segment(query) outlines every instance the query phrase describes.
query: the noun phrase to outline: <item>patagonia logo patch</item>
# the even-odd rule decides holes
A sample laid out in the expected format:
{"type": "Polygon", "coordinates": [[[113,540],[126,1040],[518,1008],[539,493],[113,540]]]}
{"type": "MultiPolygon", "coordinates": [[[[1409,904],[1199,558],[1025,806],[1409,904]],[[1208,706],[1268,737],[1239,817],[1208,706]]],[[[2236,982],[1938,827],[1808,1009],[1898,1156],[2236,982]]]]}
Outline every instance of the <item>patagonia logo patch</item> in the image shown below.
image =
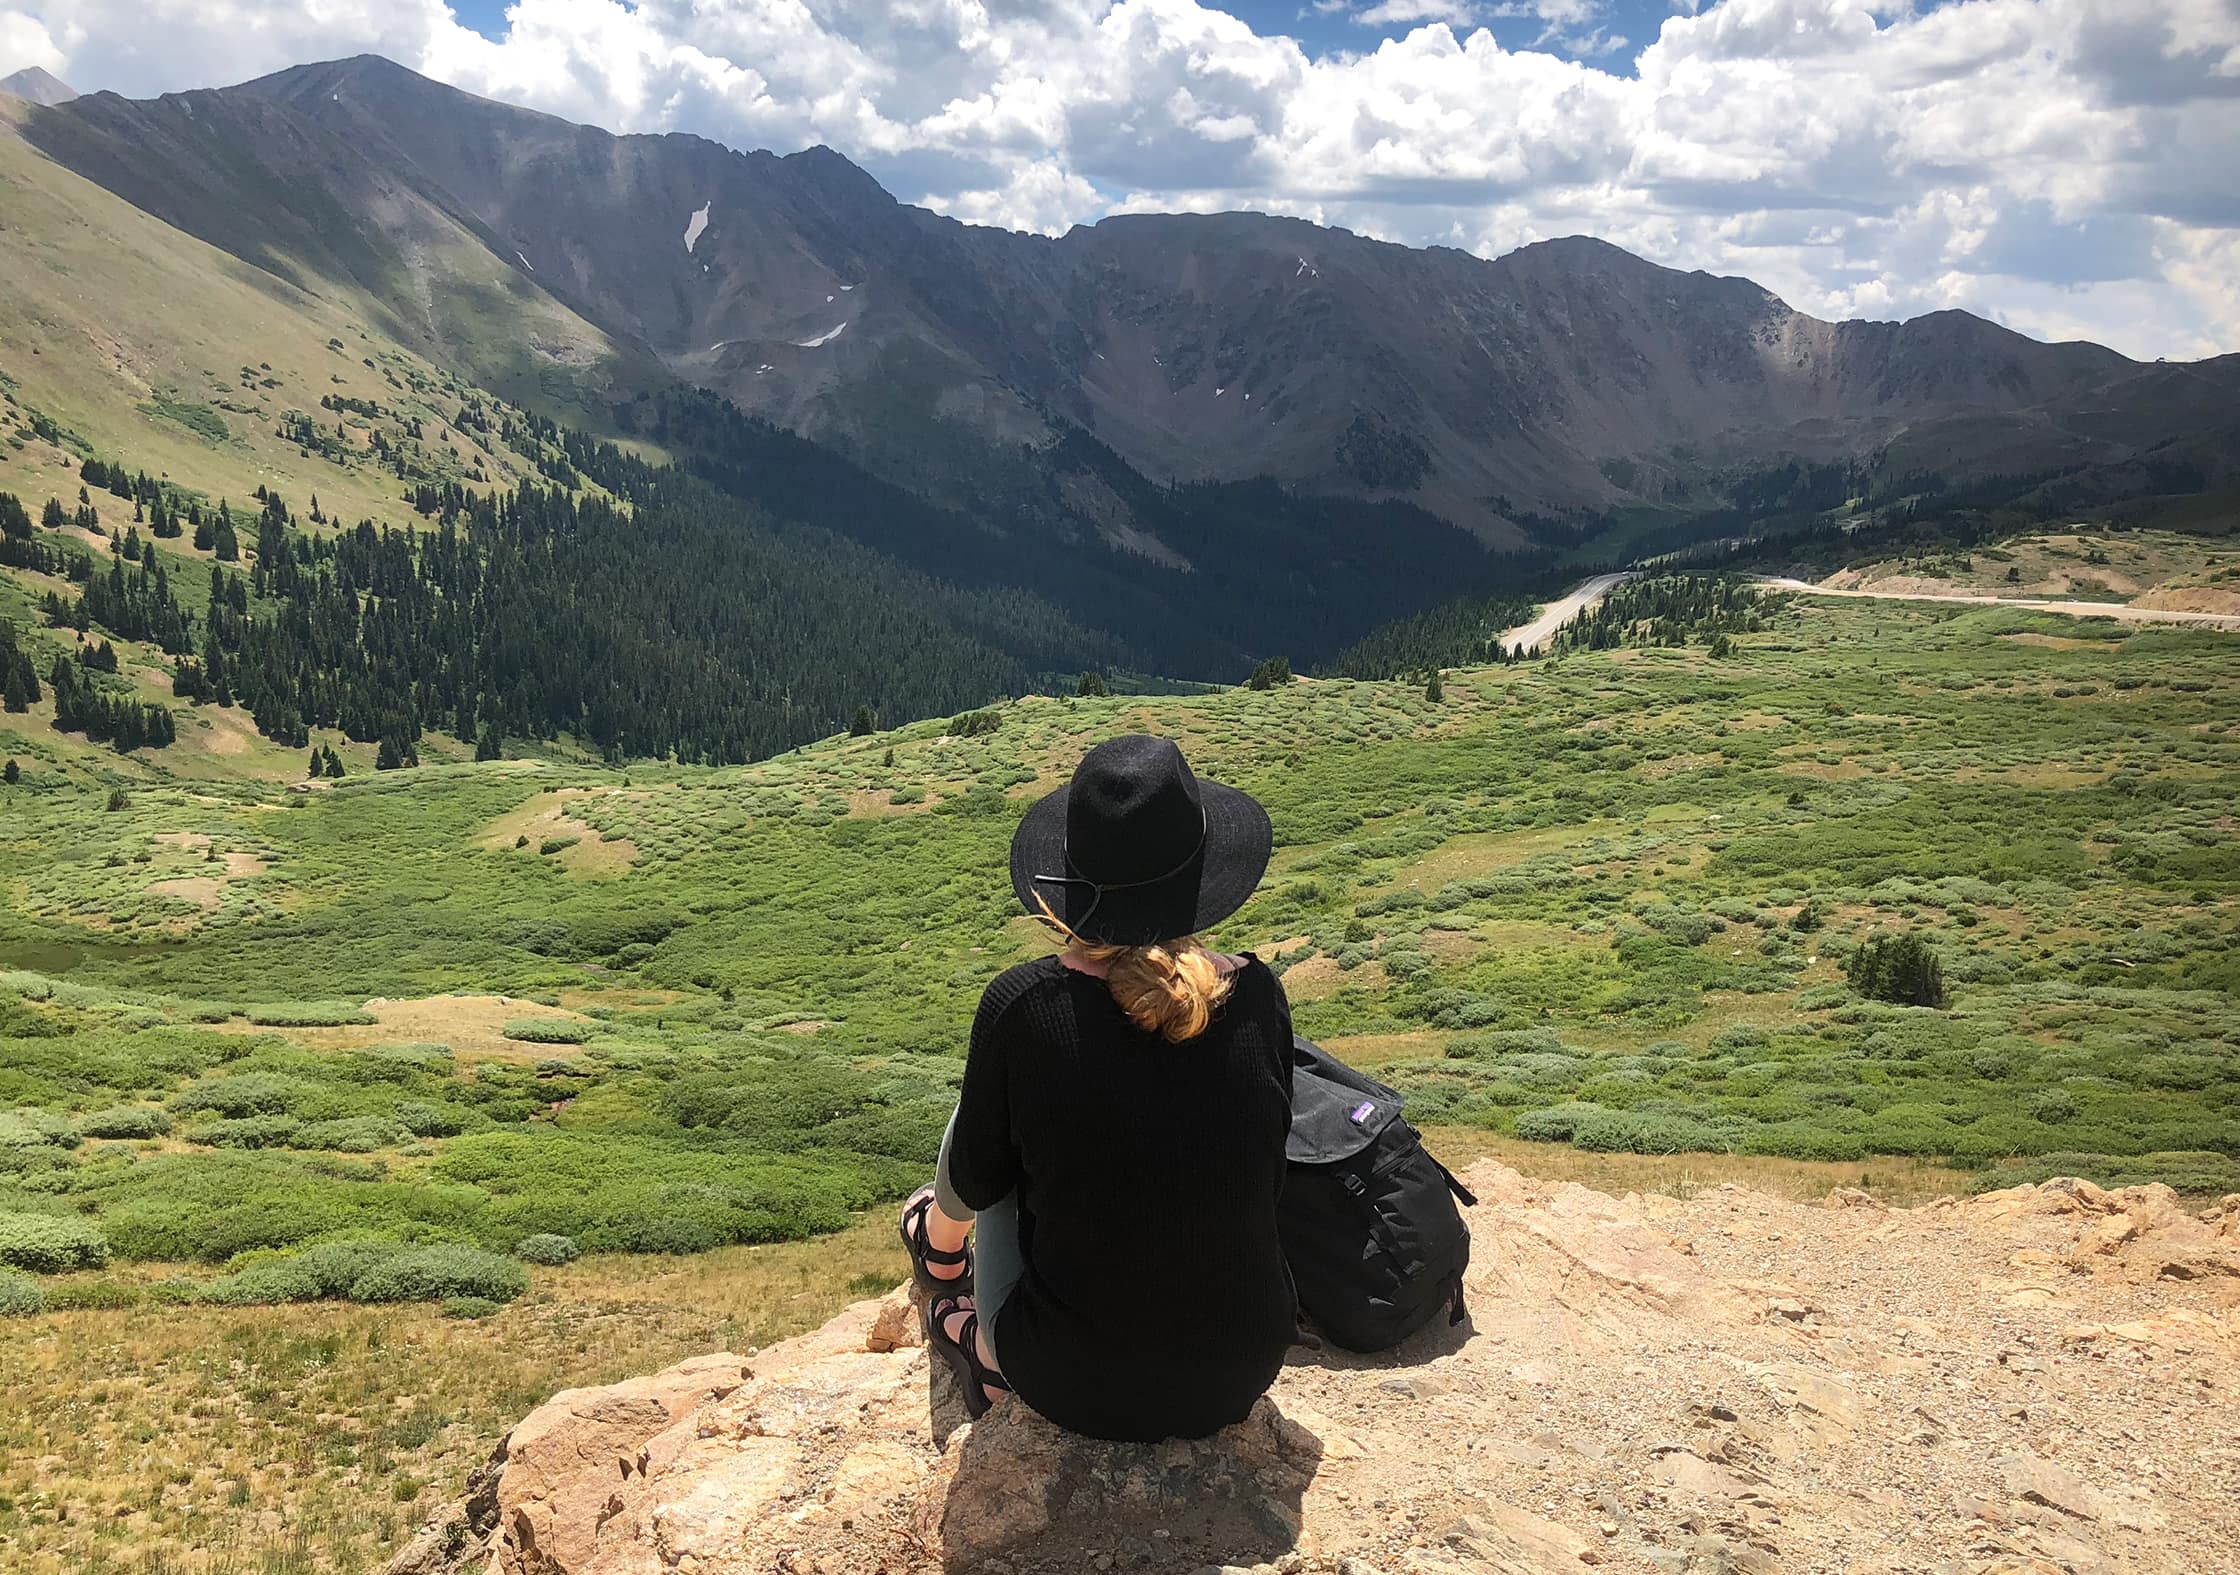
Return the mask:
{"type": "Polygon", "coordinates": [[[1374,1111],[1374,1104],[1370,1101],[1365,1101],[1350,1112],[1349,1118],[1350,1122],[1357,1125],[1365,1122],[1374,1111]]]}

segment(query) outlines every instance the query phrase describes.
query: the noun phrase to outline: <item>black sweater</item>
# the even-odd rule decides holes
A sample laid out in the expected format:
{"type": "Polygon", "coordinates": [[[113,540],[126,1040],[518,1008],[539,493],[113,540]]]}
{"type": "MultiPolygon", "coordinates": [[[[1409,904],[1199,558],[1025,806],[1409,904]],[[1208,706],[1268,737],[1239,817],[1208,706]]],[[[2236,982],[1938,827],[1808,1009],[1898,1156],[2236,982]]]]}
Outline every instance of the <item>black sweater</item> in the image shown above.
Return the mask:
{"type": "Polygon", "coordinates": [[[1011,968],[987,988],[974,1023],[949,1162],[958,1196],[981,1209],[1017,1188],[1025,1272],[992,1330],[997,1356],[1016,1393],[1053,1422],[1091,1436],[1128,1440],[1204,1436],[1242,1418],[1275,1378],[1296,1330],[1296,1296],[1278,1239],[1277,1210],[1290,1117],[1292,1025],[1280,982],[1258,959],[1248,959],[1208,1030],[1179,1045],[1131,1025],[1102,981],[1048,958],[1011,968]]]}

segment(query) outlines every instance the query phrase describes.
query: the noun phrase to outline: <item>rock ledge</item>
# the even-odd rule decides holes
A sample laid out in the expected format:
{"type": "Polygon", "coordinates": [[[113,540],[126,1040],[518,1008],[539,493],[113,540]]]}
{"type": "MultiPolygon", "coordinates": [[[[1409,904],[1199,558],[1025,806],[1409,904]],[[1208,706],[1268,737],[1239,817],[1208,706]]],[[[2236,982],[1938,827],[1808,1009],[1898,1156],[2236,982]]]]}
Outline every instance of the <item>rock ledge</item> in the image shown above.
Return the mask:
{"type": "Polygon", "coordinates": [[[2240,1197],[2196,1218],[2164,1187],[2112,1192],[2069,1180],[1900,1212],[1846,1192],[1815,1208],[1721,1187],[1684,1202],[1540,1183],[1488,1162],[1473,1169],[1471,1325],[1428,1331],[1392,1357],[1365,1359],[1302,1350],[1248,1420],[1206,1441],[1110,1445],[1068,1435],[1014,1402],[967,1426],[943,1370],[928,1361],[906,1293],[851,1307],[822,1329],[752,1356],[708,1355],[624,1384],[559,1393],[517,1426],[456,1505],[396,1556],[391,1575],[488,1570],[493,1575],[1070,1575],[1117,1570],[1414,1575],[1852,1570],[2146,1572],[2221,1569],[2240,1540],[2229,1388],[2240,1375],[2240,1197]]]}

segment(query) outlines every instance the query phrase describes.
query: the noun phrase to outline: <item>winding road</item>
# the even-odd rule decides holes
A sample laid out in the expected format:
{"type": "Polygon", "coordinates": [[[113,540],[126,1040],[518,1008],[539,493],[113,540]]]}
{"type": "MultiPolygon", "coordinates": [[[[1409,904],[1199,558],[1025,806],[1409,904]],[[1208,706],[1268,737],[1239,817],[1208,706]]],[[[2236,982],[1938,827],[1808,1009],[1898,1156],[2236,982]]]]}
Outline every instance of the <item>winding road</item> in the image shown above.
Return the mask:
{"type": "MultiPolygon", "coordinates": [[[[2240,615],[2138,607],[2127,603],[1970,594],[1824,587],[1793,578],[1758,575],[1752,581],[1769,589],[1819,597],[1948,603],[1982,606],[2006,606],[2082,617],[2103,616],[2127,622],[2180,624],[2240,632],[2240,615]]],[[[1502,633],[1498,643],[1503,653],[1543,649],[1559,630],[1598,604],[1612,589],[1638,575],[1627,572],[1593,576],[1581,582],[1562,598],[1544,605],[1535,620],[1502,633]]]]}
{"type": "Polygon", "coordinates": [[[1882,591],[1869,588],[1836,589],[1786,577],[1752,576],[1755,582],[1769,588],[1812,596],[2006,606],[2078,616],[2104,616],[2131,622],[2163,622],[2240,630],[2240,615],[2136,607],[2126,603],[2001,596],[1986,594],[1882,591]]]}
{"type": "Polygon", "coordinates": [[[1562,598],[1546,604],[1532,622],[1509,630],[1499,637],[1499,648],[1505,653],[1543,648],[1559,629],[1599,603],[1613,588],[1636,576],[1631,573],[1615,573],[1592,577],[1582,582],[1562,598]]]}

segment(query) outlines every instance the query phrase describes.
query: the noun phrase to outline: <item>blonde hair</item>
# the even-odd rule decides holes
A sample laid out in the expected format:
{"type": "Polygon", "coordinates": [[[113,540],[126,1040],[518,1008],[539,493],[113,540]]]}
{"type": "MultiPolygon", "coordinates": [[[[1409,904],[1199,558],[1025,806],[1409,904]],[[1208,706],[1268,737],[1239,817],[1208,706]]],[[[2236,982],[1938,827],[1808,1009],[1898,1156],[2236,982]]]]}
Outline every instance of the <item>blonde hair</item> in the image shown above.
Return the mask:
{"type": "Polygon", "coordinates": [[[1087,941],[1074,932],[1038,894],[1039,916],[1089,959],[1106,965],[1105,980],[1115,1001],[1135,1027],[1160,1034],[1172,1044],[1196,1038],[1209,1027],[1214,1013],[1231,992],[1232,980],[1195,934],[1144,945],[1117,945],[1087,941]]]}

